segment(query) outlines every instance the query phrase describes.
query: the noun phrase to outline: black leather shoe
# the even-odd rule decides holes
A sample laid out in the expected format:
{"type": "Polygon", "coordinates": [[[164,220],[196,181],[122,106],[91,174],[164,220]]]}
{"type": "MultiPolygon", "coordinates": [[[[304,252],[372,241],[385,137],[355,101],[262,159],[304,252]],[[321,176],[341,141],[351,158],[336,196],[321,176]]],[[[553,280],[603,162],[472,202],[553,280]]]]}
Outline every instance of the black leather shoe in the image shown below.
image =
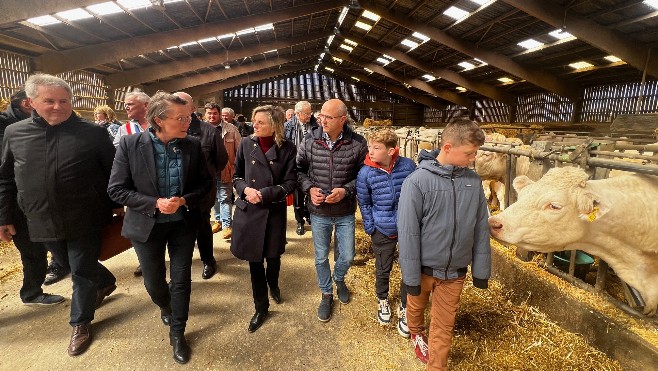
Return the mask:
{"type": "Polygon", "coordinates": [[[135,277],[141,277],[143,273],[142,272],[141,265],[138,265],[133,273],[135,277]]]}
{"type": "Polygon", "coordinates": [[[170,344],[173,348],[173,357],[176,362],[181,364],[185,364],[189,361],[190,353],[190,349],[186,342],[184,335],[174,335],[170,334],[170,344]]]}
{"type": "Polygon", "coordinates": [[[170,326],[172,312],[171,314],[171,308],[160,308],[161,314],[161,319],[164,325],[169,326],[170,326]]]}
{"type": "Polygon", "coordinates": [[[208,262],[208,263],[204,262],[203,264],[202,279],[206,280],[211,278],[216,272],[216,261],[213,260],[212,262],[208,262]]]}
{"type": "Polygon", "coordinates": [[[275,302],[277,304],[281,304],[282,302],[282,300],[280,290],[281,289],[277,288],[275,289],[270,289],[270,294],[272,298],[275,302]]]}
{"type": "Polygon", "coordinates": [[[248,331],[251,333],[255,332],[264,322],[267,316],[267,312],[256,312],[251,319],[249,323],[248,331]]]}
{"type": "Polygon", "coordinates": [[[302,235],[304,235],[305,231],[304,227],[304,223],[297,223],[296,233],[301,236],[302,235]]]}

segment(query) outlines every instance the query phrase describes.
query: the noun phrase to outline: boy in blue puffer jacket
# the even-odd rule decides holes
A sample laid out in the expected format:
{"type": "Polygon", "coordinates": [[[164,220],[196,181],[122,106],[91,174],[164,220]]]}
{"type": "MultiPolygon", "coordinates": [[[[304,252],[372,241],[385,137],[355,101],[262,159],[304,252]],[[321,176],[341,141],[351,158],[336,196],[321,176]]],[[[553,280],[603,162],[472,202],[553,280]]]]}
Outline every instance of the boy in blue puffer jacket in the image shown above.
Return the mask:
{"type": "MultiPolygon", "coordinates": [[[[356,184],[358,201],[362,216],[365,232],[371,236],[373,250],[375,255],[376,275],[376,294],[379,301],[377,317],[381,324],[386,325],[390,323],[391,311],[388,299],[389,283],[389,278],[395,255],[395,249],[397,242],[397,215],[398,203],[403,182],[407,176],[415,170],[416,166],[411,159],[399,156],[399,149],[397,145],[397,137],[394,131],[388,127],[369,134],[368,139],[368,146],[369,154],[364,161],[364,165],[359,171],[356,184]]],[[[398,332],[404,337],[410,337],[406,321],[406,290],[402,284],[400,288],[401,302],[398,311],[398,332]]]]}

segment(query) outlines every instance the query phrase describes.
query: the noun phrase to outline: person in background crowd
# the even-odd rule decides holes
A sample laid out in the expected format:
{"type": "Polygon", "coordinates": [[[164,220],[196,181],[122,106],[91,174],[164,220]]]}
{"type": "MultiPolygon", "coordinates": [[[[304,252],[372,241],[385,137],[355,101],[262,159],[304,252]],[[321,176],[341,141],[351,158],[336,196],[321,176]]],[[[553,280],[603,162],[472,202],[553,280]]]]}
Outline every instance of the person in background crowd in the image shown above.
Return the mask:
{"type": "Polygon", "coordinates": [[[146,117],[151,127],[145,132],[121,138],[113,166],[108,191],[112,199],[128,207],[121,234],[131,240],[143,270],[144,284],[153,302],[160,308],[161,320],[165,325],[170,326],[169,335],[174,360],[179,363],[187,363],[191,352],[184,335],[188,318],[191,288],[191,264],[195,240],[202,215],[199,206],[206,194],[210,191],[212,181],[199,140],[187,138],[187,132],[191,120],[190,111],[186,101],[172,94],[159,92],[150,100],[146,117]],[[168,251],[170,263],[170,283],[167,282],[165,251],[168,251]]]}
{"type": "Polygon", "coordinates": [[[216,180],[219,175],[220,171],[224,169],[228,161],[228,156],[221,136],[221,132],[210,124],[197,118],[196,109],[193,99],[190,95],[184,92],[178,92],[173,94],[183,99],[187,102],[191,112],[191,120],[190,125],[187,131],[188,135],[196,138],[201,142],[201,146],[207,163],[209,172],[212,178],[212,186],[211,190],[204,198],[200,205],[201,214],[202,216],[196,238],[200,256],[203,263],[202,279],[209,279],[216,273],[217,265],[213,250],[213,234],[210,222],[210,212],[215,202],[216,194],[216,180]]]}
{"type": "Polygon", "coordinates": [[[139,91],[134,91],[126,94],[124,101],[124,106],[129,120],[126,124],[121,126],[114,138],[113,142],[115,147],[118,147],[120,138],[123,136],[142,132],[146,131],[149,125],[145,117],[149,100],[150,98],[146,93],[139,91]]]}
{"type": "Polygon", "coordinates": [[[398,211],[399,255],[403,283],[408,294],[407,303],[407,318],[416,356],[427,365],[427,370],[446,370],[454,325],[465,277],[470,264],[473,278],[473,287],[487,289],[491,270],[491,253],[488,218],[489,213],[480,178],[474,171],[468,168],[485,139],[484,133],[475,122],[465,119],[448,124],[441,134],[440,151],[421,151],[418,169],[408,176],[402,187],[398,211]],[[432,297],[429,346],[423,332],[424,314],[431,293],[432,297]]]}
{"type": "MultiPolygon", "coordinates": [[[[41,286],[48,273],[47,251],[44,245],[30,240],[26,218],[20,208],[14,207],[14,227],[17,233],[11,237],[20,254],[23,268],[23,282],[19,294],[23,303],[27,305],[52,305],[65,301],[63,296],[44,293],[41,286]]],[[[24,90],[20,90],[11,95],[9,104],[5,111],[0,114],[0,159],[2,152],[2,142],[5,130],[8,126],[17,122],[31,117],[32,108],[24,90]]],[[[69,273],[61,266],[62,278],[69,273]]]]}
{"type": "MultiPolygon", "coordinates": [[[[125,109],[129,120],[126,124],[121,126],[114,138],[113,143],[115,147],[118,147],[120,139],[122,136],[145,132],[149,126],[146,116],[147,109],[150,98],[147,94],[139,91],[132,91],[134,92],[127,93],[124,100],[125,109]]],[[[134,271],[134,276],[138,277],[142,276],[141,266],[139,264],[134,271]]]]}
{"type": "Polygon", "coordinates": [[[238,130],[241,136],[242,137],[246,137],[254,133],[253,127],[249,126],[246,122],[246,118],[243,117],[245,121],[238,121],[234,120],[235,114],[233,109],[226,107],[221,110],[222,121],[224,122],[233,124],[238,130]]]}
{"type": "Polygon", "coordinates": [[[205,114],[207,122],[216,127],[220,131],[223,140],[224,146],[228,154],[228,162],[217,178],[217,193],[214,207],[215,221],[211,228],[214,234],[223,229],[222,238],[227,239],[231,238],[232,232],[232,227],[233,184],[232,180],[234,172],[234,166],[237,149],[241,139],[238,129],[231,123],[220,120],[220,107],[215,103],[209,103],[205,105],[205,114]]]}
{"type": "MultiPolygon", "coordinates": [[[[412,159],[399,156],[398,138],[393,129],[384,128],[368,134],[368,146],[369,154],[358,174],[356,186],[358,202],[362,217],[365,232],[371,236],[372,248],[375,255],[375,287],[378,304],[377,318],[381,325],[389,325],[391,317],[391,311],[388,298],[390,273],[395,259],[395,249],[397,242],[397,217],[398,203],[403,182],[407,176],[415,170],[416,166],[412,159]]],[[[400,297],[401,301],[398,311],[398,333],[404,337],[410,337],[406,319],[406,308],[407,298],[405,286],[400,284],[400,297]]]]}
{"type": "Polygon", "coordinates": [[[290,120],[294,115],[295,114],[295,110],[293,109],[287,109],[285,113],[285,118],[286,122],[290,120]]]}
{"type": "Polygon", "coordinates": [[[95,123],[105,128],[108,132],[112,141],[114,141],[115,136],[117,135],[118,131],[121,126],[120,122],[116,120],[116,114],[109,106],[105,105],[101,105],[96,107],[94,111],[94,115],[95,123]]]}
{"type": "Polygon", "coordinates": [[[340,99],[331,99],[323,104],[319,117],[321,126],[311,130],[299,147],[297,157],[298,177],[302,190],[309,194],[310,200],[308,207],[311,217],[312,236],[314,245],[315,265],[322,297],[318,310],[318,319],[323,322],[330,321],[333,302],[333,289],[330,265],[328,260],[331,238],[335,228],[337,247],[339,254],[334,267],[334,279],[339,300],[346,305],[350,299],[350,292],[344,280],[355,255],[355,242],[356,180],[357,174],[367,155],[367,144],[362,136],[352,131],[347,124],[347,107],[340,99]]]}
{"type": "Polygon", "coordinates": [[[0,240],[9,241],[16,235],[14,215],[20,193],[20,206],[26,217],[31,240],[43,243],[49,251],[57,251],[53,258],[66,257],[59,263],[72,271],[73,291],[70,314],[70,324],[73,328],[68,350],[70,357],[82,354],[92,342],[91,322],[94,318],[95,309],[116,289],[116,279],[98,260],[101,244],[102,228],[112,220],[112,213],[122,214],[124,209],[111,202],[106,191],[115,151],[105,129],[79,118],[72,110],[72,89],[64,80],[50,75],[38,74],[29,77],[24,87],[33,110],[32,117],[18,125],[10,125],[5,131],[2,160],[0,167],[0,240]]]}
{"type": "Polygon", "coordinates": [[[285,197],[294,191],[297,179],[295,161],[296,149],[293,143],[284,139],[284,111],[280,108],[267,105],[255,108],[253,112],[254,135],[243,139],[238,149],[235,163],[234,184],[238,197],[235,202],[236,206],[234,218],[233,238],[231,242],[231,252],[238,258],[249,262],[255,312],[248,325],[248,332],[255,332],[266,319],[269,310],[268,287],[272,297],[277,304],[282,302],[278,279],[281,263],[280,256],[285,252],[287,212],[285,197]],[[267,260],[267,271],[264,266],[264,260],[267,260]]]}
{"type": "MultiPolygon", "coordinates": [[[[306,101],[301,101],[296,103],[293,116],[285,124],[284,134],[285,138],[299,147],[307,133],[318,126],[312,119],[312,111],[310,103],[306,101]]],[[[301,235],[305,234],[304,223],[304,217],[310,226],[310,215],[307,207],[308,197],[298,186],[293,195],[293,203],[295,218],[297,222],[296,234],[301,235]]]]}

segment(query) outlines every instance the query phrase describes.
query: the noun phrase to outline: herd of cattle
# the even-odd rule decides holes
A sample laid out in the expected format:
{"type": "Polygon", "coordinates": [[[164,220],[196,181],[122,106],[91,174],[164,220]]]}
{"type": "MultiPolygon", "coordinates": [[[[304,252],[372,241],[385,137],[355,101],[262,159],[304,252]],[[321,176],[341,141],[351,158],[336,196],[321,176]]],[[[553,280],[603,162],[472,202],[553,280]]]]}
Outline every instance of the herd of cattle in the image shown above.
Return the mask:
{"type": "MultiPolygon", "coordinates": [[[[513,182],[513,187],[517,194],[518,200],[509,206],[504,204],[509,154],[481,150],[476,157],[474,169],[482,177],[485,195],[501,212],[489,219],[491,236],[504,243],[517,245],[527,250],[547,253],[566,250],[580,250],[603,259],[621,279],[640,293],[644,302],[643,312],[647,315],[655,315],[658,305],[658,176],[625,172],[611,171],[606,179],[590,180],[590,174],[580,167],[567,165],[552,168],[543,175],[532,179],[528,177],[532,159],[523,155],[516,158],[516,177],[513,182]]],[[[401,155],[414,158],[421,149],[437,148],[441,129],[401,128],[396,130],[400,139],[401,155]]],[[[499,133],[487,134],[487,144],[504,145],[530,149],[516,138],[507,138],[499,133]]],[[[649,163],[656,164],[658,157],[650,152],[642,152],[640,157],[650,157],[649,163]]],[[[624,161],[638,161],[630,158],[624,161]]],[[[645,159],[638,162],[649,162],[645,159]]]]}

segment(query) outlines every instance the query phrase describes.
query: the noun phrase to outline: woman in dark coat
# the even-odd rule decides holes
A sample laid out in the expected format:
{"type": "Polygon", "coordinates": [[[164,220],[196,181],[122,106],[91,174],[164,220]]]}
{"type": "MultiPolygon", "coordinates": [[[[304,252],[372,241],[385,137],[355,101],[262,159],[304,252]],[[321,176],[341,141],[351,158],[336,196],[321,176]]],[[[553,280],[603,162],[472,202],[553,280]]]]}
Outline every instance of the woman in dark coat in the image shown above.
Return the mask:
{"type": "Polygon", "coordinates": [[[296,148],[292,142],[284,140],[284,126],[285,114],[281,108],[267,105],[255,108],[253,112],[254,134],[242,140],[237,151],[233,184],[239,197],[235,202],[235,210],[233,220],[233,233],[230,251],[238,258],[249,262],[254,303],[256,311],[249,323],[248,332],[254,332],[261,326],[267,316],[269,307],[268,286],[272,297],[277,304],[282,301],[278,283],[280,265],[280,256],[285,252],[287,215],[286,196],[294,191],[296,184],[296,148]],[[267,260],[267,271],[263,261],[267,260]]]}
{"type": "Polygon", "coordinates": [[[128,207],[121,234],[130,239],[135,249],[142,269],[145,287],[153,302],[160,307],[161,320],[169,329],[170,344],[173,348],[173,356],[176,362],[185,363],[189,360],[190,350],[184,335],[188,318],[191,289],[191,265],[195,239],[202,216],[199,205],[211,189],[212,183],[200,142],[186,137],[191,119],[187,101],[171,94],[160,92],[154,95],[149,102],[146,117],[151,126],[147,131],[121,137],[115,158],[109,183],[108,192],[113,201],[128,207]],[[169,284],[166,278],[165,252],[169,254],[169,284]]]}

